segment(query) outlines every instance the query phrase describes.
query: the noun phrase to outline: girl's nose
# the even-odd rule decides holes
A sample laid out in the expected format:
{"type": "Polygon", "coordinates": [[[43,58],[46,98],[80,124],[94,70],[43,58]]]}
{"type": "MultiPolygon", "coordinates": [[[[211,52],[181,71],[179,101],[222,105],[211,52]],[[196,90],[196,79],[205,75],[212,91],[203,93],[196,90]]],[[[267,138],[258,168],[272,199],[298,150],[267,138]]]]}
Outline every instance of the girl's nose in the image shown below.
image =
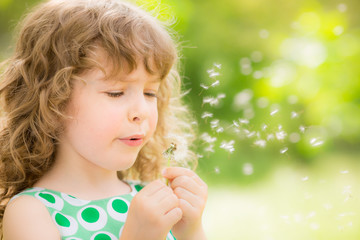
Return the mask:
{"type": "Polygon", "coordinates": [[[129,104],[129,110],[128,114],[129,121],[138,123],[142,123],[147,117],[148,116],[149,106],[147,106],[145,97],[143,96],[141,97],[136,97],[132,102],[132,104],[129,104]]]}

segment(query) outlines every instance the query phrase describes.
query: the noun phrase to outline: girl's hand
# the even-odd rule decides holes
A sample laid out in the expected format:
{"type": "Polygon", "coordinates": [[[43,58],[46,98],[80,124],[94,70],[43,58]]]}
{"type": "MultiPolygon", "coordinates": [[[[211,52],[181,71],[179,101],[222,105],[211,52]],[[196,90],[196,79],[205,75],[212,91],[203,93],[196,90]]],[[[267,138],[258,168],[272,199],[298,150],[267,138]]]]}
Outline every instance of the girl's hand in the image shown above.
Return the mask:
{"type": "Polygon", "coordinates": [[[195,239],[199,240],[206,239],[202,226],[202,216],[207,198],[207,186],[201,178],[189,169],[177,167],[168,167],[163,172],[163,176],[170,180],[170,185],[176,195],[179,199],[179,206],[182,211],[182,219],[173,226],[172,231],[177,240],[182,240],[184,239],[189,240],[195,239]]]}
{"type": "Polygon", "coordinates": [[[180,220],[182,216],[182,212],[179,206],[179,199],[173,192],[173,190],[160,180],[156,180],[147,185],[138,193],[135,196],[131,202],[127,218],[121,236],[120,240],[145,240],[143,239],[152,240],[161,240],[165,239],[172,226],[180,220]]]}

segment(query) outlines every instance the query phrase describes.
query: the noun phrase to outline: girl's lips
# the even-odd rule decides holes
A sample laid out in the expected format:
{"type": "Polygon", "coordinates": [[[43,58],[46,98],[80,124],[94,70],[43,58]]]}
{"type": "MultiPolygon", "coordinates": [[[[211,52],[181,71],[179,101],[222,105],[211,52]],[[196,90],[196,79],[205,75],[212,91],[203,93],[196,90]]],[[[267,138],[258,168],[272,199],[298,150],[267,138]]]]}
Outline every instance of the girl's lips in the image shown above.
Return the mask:
{"type": "Polygon", "coordinates": [[[123,138],[118,139],[123,143],[129,146],[139,146],[143,143],[144,139],[144,136],[142,135],[134,135],[129,137],[123,138]]]}

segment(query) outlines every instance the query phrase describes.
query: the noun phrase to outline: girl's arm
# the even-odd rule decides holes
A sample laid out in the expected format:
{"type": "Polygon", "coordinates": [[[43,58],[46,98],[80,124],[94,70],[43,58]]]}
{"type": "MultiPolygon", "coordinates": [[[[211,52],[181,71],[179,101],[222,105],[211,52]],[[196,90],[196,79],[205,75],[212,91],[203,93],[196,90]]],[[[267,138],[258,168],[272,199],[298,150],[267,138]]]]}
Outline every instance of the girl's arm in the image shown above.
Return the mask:
{"type": "Polygon", "coordinates": [[[189,169],[177,167],[169,167],[163,173],[164,177],[170,180],[170,185],[176,195],[179,199],[179,206],[183,213],[180,221],[173,226],[172,231],[177,240],[205,240],[206,238],[202,224],[202,216],[205,206],[207,198],[207,185],[199,176],[189,169]]]}
{"type": "Polygon", "coordinates": [[[6,208],[4,215],[3,222],[3,236],[5,240],[59,240],[60,236],[59,232],[52,220],[46,207],[38,200],[30,196],[20,196],[9,203],[6,208]]]}

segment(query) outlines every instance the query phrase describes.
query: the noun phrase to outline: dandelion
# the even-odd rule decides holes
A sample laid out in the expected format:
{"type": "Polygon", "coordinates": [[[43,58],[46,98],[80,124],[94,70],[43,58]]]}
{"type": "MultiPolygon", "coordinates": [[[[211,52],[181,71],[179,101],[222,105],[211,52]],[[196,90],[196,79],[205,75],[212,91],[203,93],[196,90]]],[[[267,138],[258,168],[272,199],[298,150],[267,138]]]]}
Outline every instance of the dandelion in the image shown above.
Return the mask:
{"type": "Polygon", "coordinates": [[[220,148],[224,149],[231,153],[235,151],[235,149],[233,145],[234,145],[235,141],[233,140],[232,140],[228,142],[224,141],[221,143],[220,148]]]}
{"type": "Polygon", "coordinates": [[[201,117],[203,119],[209,118],[213,117],[213,114],[208,112],[204,112],[201,117]]]}
{"type": "Polygon", "coordinates": [[[281,149],[280,148],[280,153],[283,154],[287,152],[289,150],[287,149],[289,148],[285,147],[281,149]]]}
{"type": "Polygon", "coordinates": [[[246,175],[252,175],[254,171],[253,169],[253,165],[250,163],[245,163],[243,166],[243,173],[246,175]]]}
{"type": "Polygon", "coordinates": [[[266,145],[266,141],[262,139],[259,139],[255,141],[254,144],[254,145],[264,148],[266,145]]]}

